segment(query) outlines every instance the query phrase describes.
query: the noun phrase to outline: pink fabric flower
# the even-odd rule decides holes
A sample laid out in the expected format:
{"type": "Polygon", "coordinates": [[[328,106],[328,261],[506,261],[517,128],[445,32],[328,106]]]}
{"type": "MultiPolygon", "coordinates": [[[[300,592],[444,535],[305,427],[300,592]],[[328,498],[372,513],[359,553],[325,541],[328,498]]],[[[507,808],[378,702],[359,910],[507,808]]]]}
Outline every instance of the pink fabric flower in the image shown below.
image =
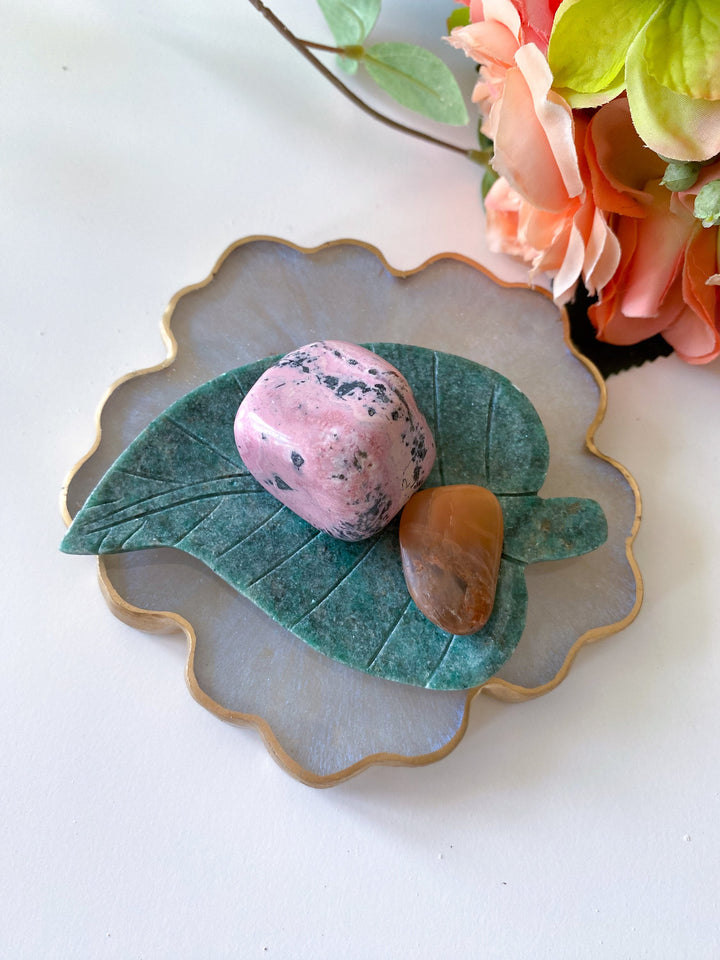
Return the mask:
{"type": "Polygon", "coordinates": [[[491,139],[495,139],[499,114],[495,107],[502,98],[508,73],[518,67],[517,54],[526,48],[532,48],[533,54],[525,52],[524,59],[535,58],[536,62],[544,62],[554,11],[559,4],[559,0],[473,0],[469,3],[471,23],[464,27],[455,28],[447,41],[479,64],[478,78],[471,99],[478,104],[482,118],[482,132],[491,139]]]}
{"type": "Polygon", "coordinates": [[[552,90],[552,76],[544,54],[557,2],[545,0],[514,2],[507,0],[471,0],[471,25],[454,30],[450,42],[481,64],[473,99],[480,105],[483,132],[494,140],[493,166],[500,177],[486,198],[488,234],[492,249],[520,257],[531,264],[531,277],[543,270],[554,277],[554,296],[560,304],[570,298],[581,274],[591,291],[601,286],[612,276],[619,259],[619,248],[601,213],[596,209],[581,172],[576,135],[582,147],[586,124],[575,125],[572,112],[566,101],[552,90]]]}
{"type": "MultiPolygon", "coordinates": [[[[511,4],[516,9],[522,31],[522,43],[535,43],[544,55],[547,51],[554,15],[562,0],[511,0],[511,4]]],[[[485,0],[457,0],[470,8],[470,18],[472,23],[480,22],[486,19],[491,19],[495,12],[492,8],[494,4],[485,0]]]]}
{"type": "Polygon", "coordinates": [[[589,125],[586,149],[595,203],[607,213],[622,250],[618,266],[610,281],[601,288],[599,302],[588,311],[602,341],[630,345],[660,332],[685,360],[705,363],[720,354],[720,335],[718,331],[718,289],[712,277],[718,272],[717,256],[718,228],[705,228],[693,215],[694,198],[704,183],[720,178],[720,161],[703,169],[703,175],[690,190],[674,194],[660,184],[666,164],[643,144],[633,125],[626,97],[620,97],[597,110],[589,125]]]}
{"type": "Polygon", "coordinates": [[[574,137],[574,124],[572,111],[565,101],[551,89],[552,77],[547,62],[533,44],[520,47],[515,55],[515,65],[508,70],[502,95],[494,106],[495,130],[493,168],[511,184],[527,201],[540,209],[557,212],[565,210],[569,199],[580,195],[584,189],[574,137]]]}
{"type": "MultiPolygon", "coordinates": [[[[589,172],[582,161],[584,144],[587,134],[587,123],[580,118],[570,133],[573,145],[572,155],[563,150],[560,156],[574,176],[566,176],[573,185],[571,190],[565,186],[557,157],[551,154],[537,170],[534,183],[528,170],[528,180],[521,192],[507,177],[501,177],[490,189],[485,201],[488,242],[492,250],[521,258],[531,265],[531,278],[543,271],[553,278],[553,294],[556,302],[562,304],[571,299],[580,276],[591,294],[605,286],[614,274],[620,260],[620,248],[602,213],[595,204],[589,185],[589,172]]],[[[525,157],[533,158],[533,151],[525,157]]]]}
{"type": "Polygon", "coordinates": [[[481,64],[480,77],[473,94],[483,117],[482,129],[495,143],[493,166],[526,200],[542,209],[558,211],[565,208],[568,196],[578,196],[583,190],[573,138],[573,113],[564,99],[552,90],[552,75],[544,55],[534,43],[525,43],[520,13],[511,0],[473,0],[470,6],[472,16],[479,18],[466,27],[454,29],[449,41],[481,64]]]}
{"type": "Polygon", "coordinates": [[[574,111],[552,87],[553,78],[545,56],[557,0],[469,0],[471,24],[453,31],[450,42],[481,65],[473,99],[480,107],[483,132],[494,141],[493,167],[500,176],[486,197],[487,232],[491,249],[521,258],[531,266],[531,277],[543,271],[553,278],[553,296],[559,304],[569,301],[581,276],[590,293],[599,293],[599,302],[589,310],[600,340],[629,345],[660,332],[685,360],[704,363],[720,354],[720,275],[718,227],[705,228],[693,215],[694,196],[705,183],[720,179],[720,160],[704,168],[702,176],[691,190],[674,194],[660,184],[666,164],[642,143],[633,125],[626,97],[618,97],[594,112],[574,111]]]}
{"type": "Polygon", "coordinates": [[[718,227],[705,228],[693,215],[694,197],[705,183],[720,179],[720,161],[704,168],[703,175],[691,189],[680,193],[671,193],[654,179],[644,186],[651,202],[645,218],[615,215],[613,222],[621,247],[621,259],[614,276],[602,291],[599,302],[589,309],[590,318],[597,330],[599,339],[616,344],[634,343],[660,332],[684,360],[693,363],[708,362],[720,354],[720,288],[714,279],[720,268],[718,262],[718,227]]]}
{"type": "Polygon", "coordinates": [[[507,72],[514,64],[514,56],[522,44],[520,15],[511,0],[474,0],[470,4],[471,23],[464,27],[455,28],[447,39],[450,44],[480,64],[478,79],[472,94],[472,101],[478,104],[482,118],[482,132],[494,140],[495,127],[491,119],[492,108],[501,96],[507,72]]]}
{"type": "Polygon", "coordinates": [[[547,52],[554,16],[562,0],[515,0],[515,5],[519,12],[523,28],[525,42],[536,44],[543,54],[547,52]]]}

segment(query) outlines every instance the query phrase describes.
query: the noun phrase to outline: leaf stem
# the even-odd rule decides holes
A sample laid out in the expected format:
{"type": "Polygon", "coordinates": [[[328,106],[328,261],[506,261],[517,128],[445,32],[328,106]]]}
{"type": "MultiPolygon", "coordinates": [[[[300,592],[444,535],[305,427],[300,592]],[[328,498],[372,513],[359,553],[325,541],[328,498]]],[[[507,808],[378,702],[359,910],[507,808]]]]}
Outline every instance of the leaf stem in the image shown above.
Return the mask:
{"type": "Polygon", "coordinates": [[[296,37],[278,17],[260,0],[248,0],[252,5],[264,16],[275,29],[348,99],[367,114],[395,130],[463,155],[476,162],[487,162],[481,158],[481,151],[469,149],[443,140],[398,122],[382,114],[367,104],[339,80],[308,48],[311,45],[319,49],[325,49],[343,54],[341,49],[311,44],[296,37]]]}
{"type": "Polygon", "coordinates": [[[346,54],[343,48],[324,44],[316,42],[298,38],[300,44],[301,44],[306,48],[310,48],[332,53],[342,56],[346,54]]]}

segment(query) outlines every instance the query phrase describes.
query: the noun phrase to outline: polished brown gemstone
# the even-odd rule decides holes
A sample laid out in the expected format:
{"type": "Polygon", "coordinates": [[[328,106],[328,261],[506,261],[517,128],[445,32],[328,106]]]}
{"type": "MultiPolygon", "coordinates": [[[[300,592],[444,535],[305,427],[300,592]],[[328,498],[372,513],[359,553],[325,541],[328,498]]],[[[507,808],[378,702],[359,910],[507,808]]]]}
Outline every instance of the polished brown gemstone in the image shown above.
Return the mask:
{"type": "Polygon", "coordinates": [[[489,489],[473,485],[455,485],[425,489],[413,496],[403,510],[399,532],[403,568],[409,592],[422,614],[443,629],[457,635],[469,634],[478,630],[487,622],[493,607],[503,542],[503,519],[500,503],[489,489]]]}

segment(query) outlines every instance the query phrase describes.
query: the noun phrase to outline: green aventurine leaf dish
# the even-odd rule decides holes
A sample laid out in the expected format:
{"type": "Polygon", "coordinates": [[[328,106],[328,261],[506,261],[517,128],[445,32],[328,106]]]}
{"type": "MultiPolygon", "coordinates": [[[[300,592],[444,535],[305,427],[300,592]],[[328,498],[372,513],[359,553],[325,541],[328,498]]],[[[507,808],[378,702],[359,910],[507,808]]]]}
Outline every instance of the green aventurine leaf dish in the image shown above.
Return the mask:
{"type": "Polygon", "coordinates": [[[501,502],[505,524],[505,538],[495,606],[487,625],[475,634],[454,637],[426,620],[408,596],[401,565],[396,520],[374,538],[357,543],[343,542],[321,533],[284,507],[248,473],[234,446],[233,423],[236,410],[248,390],[277,357],[266,358],[215,378],[171,405],[139,435],[106,473],[75,518],[61,545],[66,553],[107,554],[164,546],[176,547],[197,558],[295,634],[325,654],[348,665],[388,679],[435,689],[469,689],[489,680],[512,654],[524,630],[527,600],[524,571],[527,563],[577,556],[599,547],[608,536],[605,515],[595,500],[571,498],[542,499],[537,495],[549,467],[546,432],[529,400],[502,375],[467,359],[418,347],[383,343],[365,345],[392,363],[406,376],[435,436],[438,456],[426,486],[472,482],[492,489],[501,502]]]}

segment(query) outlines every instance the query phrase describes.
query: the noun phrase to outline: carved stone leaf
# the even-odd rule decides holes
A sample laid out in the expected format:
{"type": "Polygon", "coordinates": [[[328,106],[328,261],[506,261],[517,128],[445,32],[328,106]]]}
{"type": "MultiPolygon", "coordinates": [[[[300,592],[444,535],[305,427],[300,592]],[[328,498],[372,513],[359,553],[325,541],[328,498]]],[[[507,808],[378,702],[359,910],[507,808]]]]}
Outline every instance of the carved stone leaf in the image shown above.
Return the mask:
{"type": "Polygon", "coordinates": [[[472,482],[490,488],[500,499],[505,520],[505,541],[494,610],[483,630],[468,636],[450,636],[422,616],[408,596],[401,565],[396,520],[375,537],[358,543],[342,542],[318,531],[284,507],[247,472],[234,444],[233,421],[238,406],[249,388],[277,358],[268,358],[222,375],[177,401],[147,427],[116,461],[79,511],[61,546],[68,553],[115,553],[162,546],[176,547],[196,557],[303,640],[337,660],[385,678],[442,690],[475,687],[497,672],[516,647],[524,628],[527,599],[523,566],[530,562],[576,556],[598,547],[607,537],[606,520],[598,503],[585,499],[544,500],[536,496],[548,468],[548,446],[544,429],[531,403],[504,376],[463,358],[399,344],[367,344],[405,374],[436,438],[438,456],[426,486],[472,482]]]}

